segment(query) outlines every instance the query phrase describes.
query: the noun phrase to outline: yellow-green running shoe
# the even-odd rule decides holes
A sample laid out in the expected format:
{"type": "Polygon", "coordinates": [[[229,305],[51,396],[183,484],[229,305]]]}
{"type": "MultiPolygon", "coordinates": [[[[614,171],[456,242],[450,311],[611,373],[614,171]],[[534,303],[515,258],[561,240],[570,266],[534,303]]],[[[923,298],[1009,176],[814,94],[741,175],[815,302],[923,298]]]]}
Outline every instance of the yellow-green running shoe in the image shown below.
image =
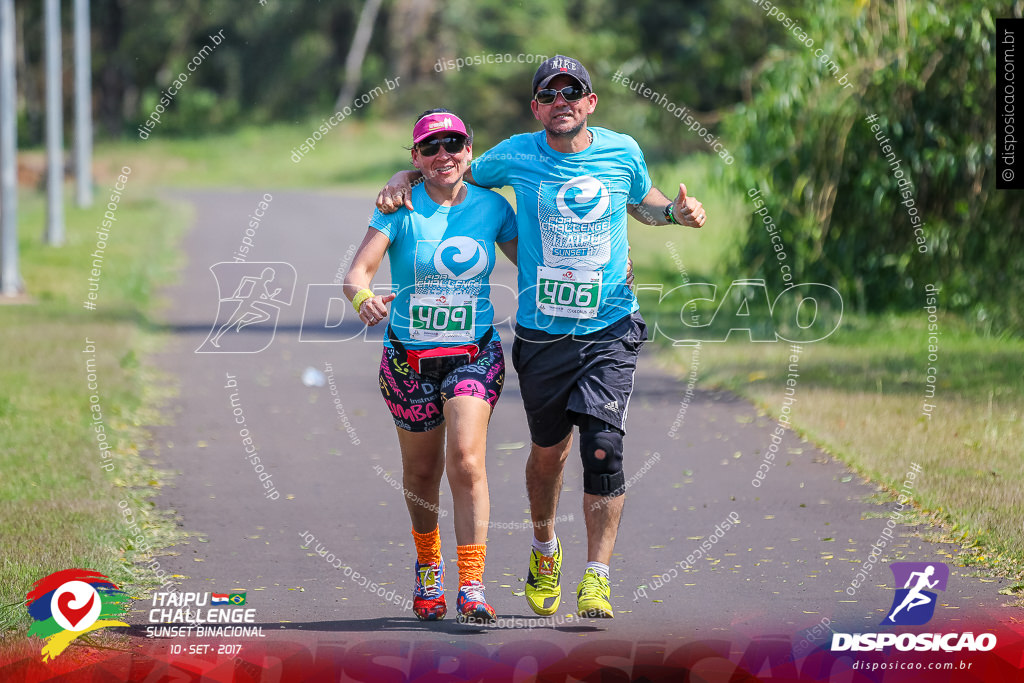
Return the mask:
{"type": "Polygon", "coordinates": [[[577,588],[578,608],[577,612],[580,617],[601,618],[613,618],[614,614],[610,602],[610,593],[609,580],[588,569],[577,588]]]}
{"type": "Polygon", "coordinates": [[[535,549],[531,549],[529,572],[525,587],[525,594],[529,605],[536,614],[544,616],[552,615],[557,611],[560,601],[561,590],[560,585],[562,554],[560,541],[558,541],[556,551],[553,556],[545,556],[535,549]]]}

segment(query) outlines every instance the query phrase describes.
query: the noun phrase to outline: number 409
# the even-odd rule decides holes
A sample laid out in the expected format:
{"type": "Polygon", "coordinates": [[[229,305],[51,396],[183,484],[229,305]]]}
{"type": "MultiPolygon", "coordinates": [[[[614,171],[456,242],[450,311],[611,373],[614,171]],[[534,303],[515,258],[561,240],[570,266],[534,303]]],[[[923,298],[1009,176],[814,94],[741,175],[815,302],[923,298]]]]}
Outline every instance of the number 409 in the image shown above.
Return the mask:
{"type": "Polygon", "coordinates": [[[462,306],[453,308],[443,307],[433,307],[423,306],[417,308],[417,317],[424,327],[435,330],[442,329],[448,329],[449,323],[452,323],[456,329],[467,329],[467,308],[462,306]]]}

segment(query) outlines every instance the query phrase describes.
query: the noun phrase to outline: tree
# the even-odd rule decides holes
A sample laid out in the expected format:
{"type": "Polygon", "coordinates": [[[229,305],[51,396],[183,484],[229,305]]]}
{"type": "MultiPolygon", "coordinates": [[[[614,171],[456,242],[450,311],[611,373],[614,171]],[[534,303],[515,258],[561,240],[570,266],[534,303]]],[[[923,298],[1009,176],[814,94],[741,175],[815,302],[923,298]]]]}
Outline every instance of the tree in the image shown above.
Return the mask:
{"type": "MultiPolygon", "coordinates": [[[[1011,6],[989,9],[958,0],[911,3],[866,2],[853,6],[833,1],[799,19],[814,46],[796,40],[769,56],[753,75],[757,93],[728,120],[727,135],[739,142],[736,184],[745,192],[757,187],[781,233],[795,281],[832,283],[861,310],[921,307],[925,283],[941,286],[943,306],[973,313],[978,320],[1024,331],[1019,283],[1024,275],[1024,227],[1021,220],[1023,201],[1019,194],[994,190],[994,31],[993,14],[1012,15],[1011,6]],[[847,73],[850,88],[841,82],[847,73]]],[[[741,260],[777,287],[783,284],[770,238],[759,215],[751,220],[741,260]]]]}
{"type": "Polygon", "coordinates": [[[362,73],[362,64],[373,32],[373,28],[382,0],[365,0],[345,64],[345,78],[344,85],[335,104],[335,109],[340,110],[352,101],[362,73]]]}

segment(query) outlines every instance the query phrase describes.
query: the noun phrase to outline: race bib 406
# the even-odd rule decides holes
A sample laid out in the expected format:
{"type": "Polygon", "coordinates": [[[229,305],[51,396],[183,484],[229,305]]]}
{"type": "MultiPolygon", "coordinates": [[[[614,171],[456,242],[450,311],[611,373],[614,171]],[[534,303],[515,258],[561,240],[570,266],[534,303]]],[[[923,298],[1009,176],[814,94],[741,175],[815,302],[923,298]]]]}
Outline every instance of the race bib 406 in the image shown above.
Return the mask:
{"type": "Polygon", "coordinates": [[[538,266],[537,293],[537,302],[538,310],[546,315],[579,319],[596,318],[599,309],[602,275],[600,271],[560,269],[538,266]]]}

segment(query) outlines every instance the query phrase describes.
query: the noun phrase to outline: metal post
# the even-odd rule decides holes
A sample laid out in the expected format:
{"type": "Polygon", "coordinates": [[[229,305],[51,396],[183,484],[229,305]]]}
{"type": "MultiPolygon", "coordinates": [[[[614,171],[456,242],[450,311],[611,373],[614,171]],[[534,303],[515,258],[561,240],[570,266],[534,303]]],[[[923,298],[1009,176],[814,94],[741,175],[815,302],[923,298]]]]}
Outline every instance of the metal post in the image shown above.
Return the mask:
{"type": "Polygon", "coordinates": [[[62,76],[61,49],[60,0],[45,0],[45,60],[46,82],[46,137],[47,159],[47,202],[45,242],[49,245],[60,246],[64,243],[65,232],[64,223],[63,192],[64,169],[63,150],[62,76]]]}
{"type": "Polygon", "coordinates": [[[76,201],[78,206],[87,207],[92,205],[93,198],[92,175],[91,171],[92,159],[93,130],[91,104],[91,65],[89,0],[74,0],[74,51],[75,151],[76,201]]]}
{"type": "Polygon", "coordinates": [[[15,62],[15,23],[14,0],[0,0],[0,295],[14,296],[20,293],[22,289],[18,258],[17,209],[17,160],[15,62]]]}

